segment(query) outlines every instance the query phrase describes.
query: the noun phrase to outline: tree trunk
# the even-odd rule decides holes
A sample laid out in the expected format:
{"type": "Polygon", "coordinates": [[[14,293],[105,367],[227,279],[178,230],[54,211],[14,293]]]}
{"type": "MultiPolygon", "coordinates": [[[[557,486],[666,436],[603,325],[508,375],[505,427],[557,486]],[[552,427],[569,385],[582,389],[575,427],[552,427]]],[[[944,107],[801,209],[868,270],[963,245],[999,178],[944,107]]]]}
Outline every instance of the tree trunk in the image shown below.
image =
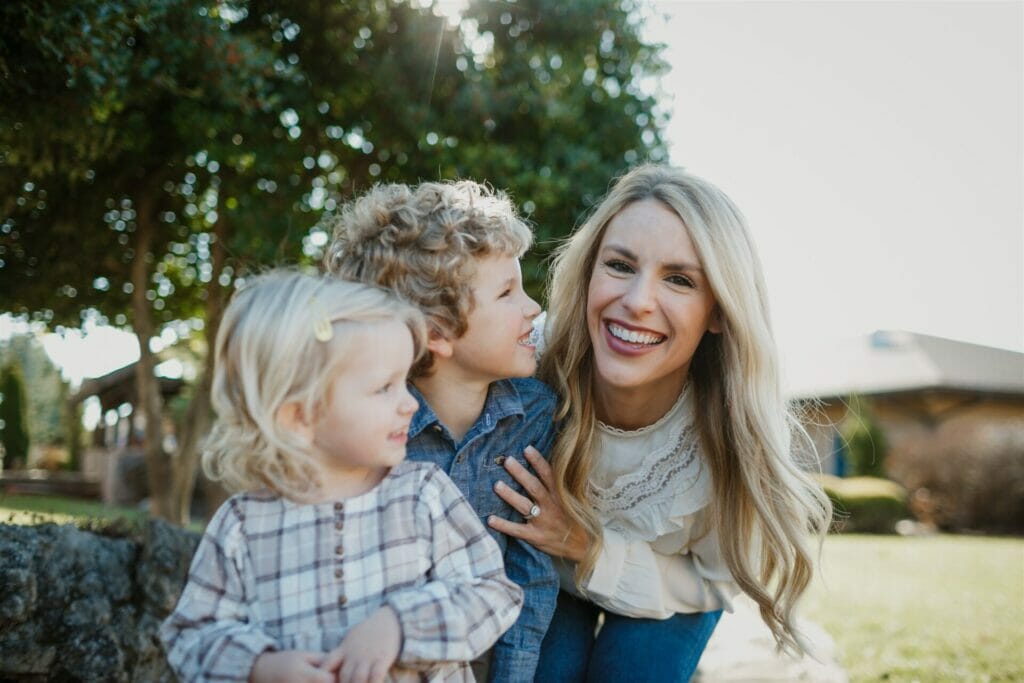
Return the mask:
{"type": "Polygon", "coordinates": [[[141,409],[145,422],[143,448],[147,469],[147,480],[150,498],[150,512],[154,516],[174,521],[171,516],[168,485],[170,470],[168,459],[163,451],[162,398],[155,372],[156,359],[148,344],[154,335],[155,329],[150,303],[146,296],[149,283],[149,262],[156,231],[155,218],[155,202],[149,193],[143,192],[139,198],[136,220],[135,252],[131,272],[133,289],[131,299],[133,318],[133,328],[139,344],[140,358],[136,366],[137,410],[141,409]]]}
{"type": "Polygon", "coordinates": [[[225,289],[219,282],[226,258],[226,241],[230,231],[227,216],[223,212],[214,227],[214,239],[211,246],[212,266],[212,278],[207,289],[205,326],[206,354],[203,370],[188,407],[183,425],[179,451],[173,462],[173,478],[171,494],[171,508],[177,522],[183,524],[190,520],[189,514],[201,451],[200,447],[211,426],[212,411],[210,398],[215,352],[215,342],[224,307],[225,289]]]}

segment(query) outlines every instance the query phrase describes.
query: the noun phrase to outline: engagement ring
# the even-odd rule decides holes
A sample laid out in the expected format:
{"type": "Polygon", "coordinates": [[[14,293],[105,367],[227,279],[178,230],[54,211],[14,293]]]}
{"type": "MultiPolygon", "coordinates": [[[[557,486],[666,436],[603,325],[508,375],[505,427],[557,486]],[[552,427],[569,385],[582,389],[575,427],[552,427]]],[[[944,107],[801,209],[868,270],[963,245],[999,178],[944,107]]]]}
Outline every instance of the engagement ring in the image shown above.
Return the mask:
{"type": "Polygon", "coordinates": [[[530,520],[535,518],[539,516],[541,512],[540,506],[535,503],[531,507],[529,511],[524,517],[525,520],[530,520]]]}

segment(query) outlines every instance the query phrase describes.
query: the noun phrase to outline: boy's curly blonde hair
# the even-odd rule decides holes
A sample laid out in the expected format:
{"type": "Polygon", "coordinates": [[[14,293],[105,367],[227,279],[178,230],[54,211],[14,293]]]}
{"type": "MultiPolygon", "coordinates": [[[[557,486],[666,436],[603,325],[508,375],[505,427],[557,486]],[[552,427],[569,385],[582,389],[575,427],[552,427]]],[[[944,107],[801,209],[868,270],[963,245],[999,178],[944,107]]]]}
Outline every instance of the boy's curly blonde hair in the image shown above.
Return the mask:
{"type": "MultiPolygon", "coordinates": [[[[454,339],[465,333],[474,302],[471,285],[479,259],[497,254],[521,257],[531,246],[533,234],[506,194],[472,180],[426,182],[414,187],[403,184],[379,184],[326,220],[324,226],[334,234],[324,259],[325,270],[338,277],[389,287],[418,307],[426,316],[431,333],[454,339]]],[[[429,371],[434,361],[428,351],[413,368],[412,377],[421,376],[429,371]]]]}

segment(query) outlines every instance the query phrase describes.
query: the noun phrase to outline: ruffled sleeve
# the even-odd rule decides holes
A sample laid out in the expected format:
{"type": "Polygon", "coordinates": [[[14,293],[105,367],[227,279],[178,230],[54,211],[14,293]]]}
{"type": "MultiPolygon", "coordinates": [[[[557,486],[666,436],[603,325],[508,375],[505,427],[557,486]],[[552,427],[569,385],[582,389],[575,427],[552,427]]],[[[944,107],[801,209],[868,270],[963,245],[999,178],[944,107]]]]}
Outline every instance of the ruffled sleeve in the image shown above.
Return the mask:
{"type": "Polygon", "coordinates": [[[723,609],[731,611],[733,598],[739,591],[721,556],[717,534],[710,532],[689,546],[687,552],[666,554],[658,552],[646,541],[633,540],[621,533],[605,529],[603,546],[592,574],[583,586],[587,598],[610,611],[630,617],[663,619],[678,613],[702,612],[723,609]]]}

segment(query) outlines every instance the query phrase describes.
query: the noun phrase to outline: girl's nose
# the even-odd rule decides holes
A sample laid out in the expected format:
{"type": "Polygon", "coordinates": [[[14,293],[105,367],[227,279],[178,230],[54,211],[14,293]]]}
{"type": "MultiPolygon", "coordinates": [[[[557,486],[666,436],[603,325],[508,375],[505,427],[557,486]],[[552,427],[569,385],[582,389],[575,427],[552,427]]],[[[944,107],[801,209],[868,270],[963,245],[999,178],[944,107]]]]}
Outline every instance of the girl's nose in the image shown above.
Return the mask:
{"type": "Polygon", "coordinates": [[[405,393],[400,403],[400,410],[402,414],[408,414],[410,415],[415,413],[419,406],[418,402],[415,397],[411,394],[406,386],[401,390],[405,393]]]}

